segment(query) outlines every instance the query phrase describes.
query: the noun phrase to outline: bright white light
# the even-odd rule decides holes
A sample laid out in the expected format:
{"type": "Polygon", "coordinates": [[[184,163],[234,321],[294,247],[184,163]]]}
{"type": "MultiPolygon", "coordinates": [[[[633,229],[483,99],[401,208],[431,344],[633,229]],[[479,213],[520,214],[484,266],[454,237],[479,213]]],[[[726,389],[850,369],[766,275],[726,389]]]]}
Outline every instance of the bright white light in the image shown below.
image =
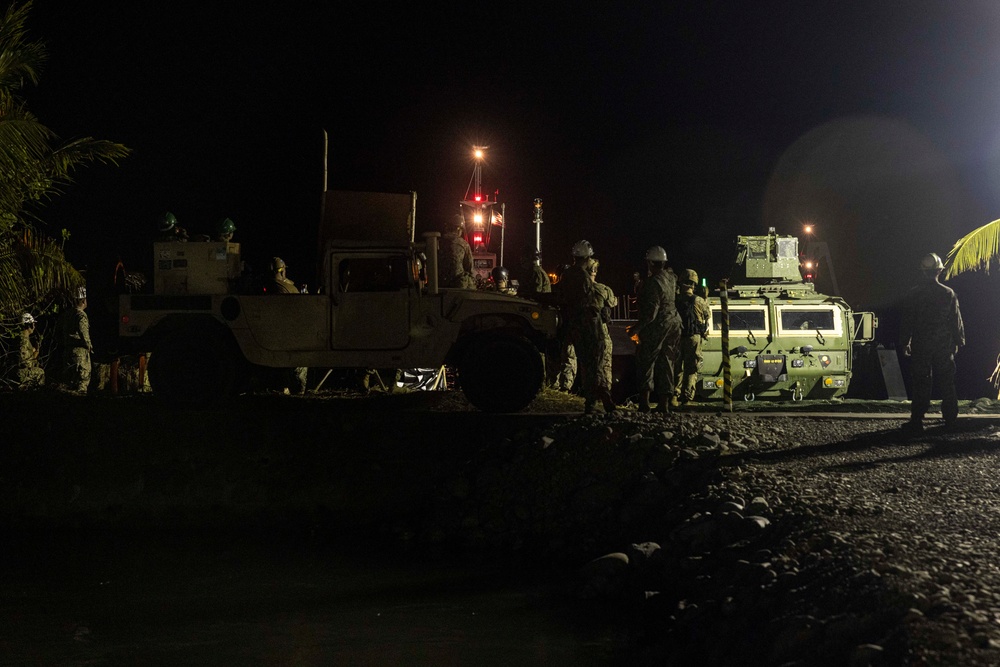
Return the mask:
{"type": "Polygon", "coordinates": [[[483,217],[482,213],[475,213],[473,217],[474,222],[480,225],[483,221],[483,217]]]}

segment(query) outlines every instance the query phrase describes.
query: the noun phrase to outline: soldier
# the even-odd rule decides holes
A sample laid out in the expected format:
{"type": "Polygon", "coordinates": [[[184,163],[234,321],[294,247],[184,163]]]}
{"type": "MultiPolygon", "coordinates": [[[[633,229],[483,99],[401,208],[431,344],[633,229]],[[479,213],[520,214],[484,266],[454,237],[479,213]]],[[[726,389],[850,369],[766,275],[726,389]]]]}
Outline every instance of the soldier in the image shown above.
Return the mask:
{"type": "Polygon", "coordinates": [[[36,388],[45,384],[45,373],[38,360],[39,350],[31,339],[35,329],[36,320],[31,314],[26,312],[22,316],[19,374],[19,388],[24,389],[36,388]]]}
{"type": "Polygon", "coordinates": [[[464,218],[460,215],[456,215],[453,223],[449,225],[442,236],[438,256],[438,269],[440,285],[444,287],[470,289],[476,289],[476,282],[473,272],[473,260],[471,247],[464,237],[464,218]]]}
{"type": "Polygon", "coordinates": [[[923,418],[930,405],[933,384],[936,380],[942,396],[942,415],[947,426],[954,425],[958,417],[958,404],[955,383],[955,355],[965,343],[964,326],[957,298],[952,289],[940,283],[939,276],[944,267],[941,259],[937,254],[931,253],[922,258],[920,263],[921,281],[907,293],[904,300],[899,340],[906,356],[911,356],[911,380],[912,388],[911,419],[903,428],[910,433],[918,433],[923,431],[923,418]]]}
{"type": "MultiPolygon", "coordinates": [[[[265,294],[300,294],[300,289],[286,276],[287,264],[279,257],[273,257],[270,266],[272,274],[271,282],[265,288],[265,294]]],[[[281,383],[285,393],[295,393],[300,395],[305,393],[307,385],[308,367],[297,367],[281,374],[284,379],[281,383]]]]}
{"type": "Polygon", "coordinates": [[[600,364],[599,383],[610,392],[613,386],[612,368],[613,346],[608,327],[611,319],[612,311],[618,304],[618,300],[611,288],[605,284],[597,282],[597,275],[600,261],[595,258],[590,261],[589,269],[591,278],[594,282],[593,305],[599,310],[601,317],[601,327],[604,343],[600,364]]]}
{"type": "Polygon", "coordinates": [[[489,289],[496,292],[506,294],[514,294],[515,290],[510,287],[509,272],[505,267],[498,266],[491,269],[491,281],[489,289]]]}
{"type": "Polygon", "coordinates": [[[597,400],[601,401],[606,413],[612,413],[617,410],[608,388],[603,386],[599,379],[601,359],[604,353],[604,342],[599,311],[593,304],[594,284],[589,272],[589,264],[594,253],[591,244],[584,239],[573,245],[574,264],[566,270],[560,282],[561,287],[558,291],[558,303],[565,319],[567,340],[574,346],[581,383],[581,389],[585,402],[585,414],[593,414],[597,400]]]}
{"type": "Polygon", "coordinates": [[[650,412],[650,396],[655,387],[658,397],[657,412],[670,413],[669,402],[673,394],[674,367],[681,330],[680,321],[675,305],[676,291],[676,277],[668,267],[666,250],[659,246],[652,246],[646,253],[648,276],[643,282],[638,299],[638,321],[627,329],[628,335],[637,337],[636,361],[640,412],[650,412]]]}
{"type": "MultiPolygon", "coordinates": [[[[571,392],[575,383],[577,372],[577,361],[574,346],[568,339],[566,322],[564,317],[560,324],[557,343],[558,349],[556,353],[552,355],[548,370],[551,386],[560,391],[571,392]]],[[[556,279],[552,286],[553,303],[558,305],[559,295],[562,279],[570,265],[560,265],[556,272],[556,279]]]]}
{"type": "Polygon", "coordinates": [[[235,223],[228,217],[223,219],[217,224],[215,237],[216,241],[225,242],[229,243],[232,239],[236,230],[235,223]]]}
{"type": "Polygon", "coordinates": [[[273,257],[270,266],[272,277],[270,282],[265,288],[265,292],[276,294],[298,294],[299,290],[291,280],[287,278],[286,274],[287,270],[287,264],[279,257],[273,257]]]}
{"type": "Polygon", "coordinates": [[[166,212],[161,215],[157,228],[158,232],[157,240],[161,242],[174,242],[179,241],[183,242],[188,240],[188,234],[186,230],[178,225],[177,218],[170,212],[166,212]]]}
{"type": "Polygon", "coordinates": [[[681,334],[674,389],[671,405],[676,407],[683,403],[689,403],[695,401],[698,372],[703,365],[702,342],[707,336],[709,319],[711,314],[708,302],[701,296],[695,293],[698,282],[698,276],[695,270],[687,269],[685,273],[685,279],[680,283],[676,303],[677,310],[681,317],[681,334]]]}
{"type": "Polygon", "coordinates": [[[89,387],[91,375],[91,355],[93,351],[89,327],[89,319],[85,311],[87,307],[87,299],[86,288],[80,287],[73,308],[66,308],[60,317],[59,326],[63,348],[63,359],[67,377],[67,384],[70,390],[79,393],[85,393],[89,387]]]}
{"type": "Polygon", "coordinates": [[[522,267],[526,270],[530,270],[531,275],[529,279],[520,284],[519,295],[526,298],[539,299],[538,294],[551,294],[552,290],[552,285],[551,280],[540,264],[541,260],[541,253],[538,251],[534,251],[522,259],[522,267]]]}

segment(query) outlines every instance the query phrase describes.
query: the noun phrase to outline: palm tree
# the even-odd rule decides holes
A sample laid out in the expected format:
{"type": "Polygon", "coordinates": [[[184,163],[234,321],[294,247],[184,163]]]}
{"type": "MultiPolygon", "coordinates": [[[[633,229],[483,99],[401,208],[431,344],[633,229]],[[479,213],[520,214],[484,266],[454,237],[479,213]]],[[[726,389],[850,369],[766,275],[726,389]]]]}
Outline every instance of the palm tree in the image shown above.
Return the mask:
{"type": "Polygon", "coordinates": [[[21,311],[30,310],[39,313],[60,294],[83,284],[83,276],[65,259],[62,243],[69,237],[65,229],[59,242],[40,232],[38,208],[73,182],[72,175],[76,168],[94,162],[115,164],[130,153],[122,144],[87,137],[63,142],[28,110],[20,94],[27,84],[37,84],[47,53],[43,42],[28,40],[26,24],[32,1],[20,5],[12,4],[0,18],[0,323],[18,321],[21,311]]]}
{"type": "Polygon", "coordinates": [[[944,275],[946,279],[968,271],[983,269],[988,274],[993,260],[1000,258],[1000,220],[995,220],[976,229],[957,241],[947,255],[944,275]]]}
{"type": "MultiPolygon", "coordinates": [[[[994,220],[972,231],[957,241],[949,252],[945,261],[945,268],[944,275],[946,279],[964,272],[982,269],[988,274],[993,260],[1000,260],[1000,220],[994,220]]],[[[996,365],[989,379],[1000,390],[1000,355],[998,355],[996,365]]]]}

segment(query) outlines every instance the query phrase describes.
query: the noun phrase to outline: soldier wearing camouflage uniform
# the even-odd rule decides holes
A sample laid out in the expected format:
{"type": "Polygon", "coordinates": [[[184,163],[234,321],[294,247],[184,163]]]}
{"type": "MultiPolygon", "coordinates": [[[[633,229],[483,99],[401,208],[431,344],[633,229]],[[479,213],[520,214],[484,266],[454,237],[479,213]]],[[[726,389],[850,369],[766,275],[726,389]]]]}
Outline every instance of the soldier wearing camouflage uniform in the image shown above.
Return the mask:
{"type": "Polygon", "coordinates": [[[552,285],[550,277],[540,265],[541,253],[536,250],[523,258],[522,263],[522,268],[531,272],[531,274],[529,278],[521,283],[519,287],[519,296],[540,300],[544,302],[544,298],[539,299],[538,294],[551,294],[552,290],[552,285]]]}
{"type": "Polygon", "coordinates": [[[85,312],[87,301],[85,288],[79,288],[78,295],[74,307],[63,311],[59,324],[63,349],[63,358],[67,376],[67,385],[72,392],[85,393],[89,387],[91,376],[91,355],[93,351],[89,327],[89,318],[85,312]]]}
{"type": "MultiPolygon", "coordinates": [[[[560,323],[557,344],[558,348],[551,356],[551,362],[548,367],[547,373],[550,385],[559,391],[572,392],[577,373],[577,364],[575,351],[566,333],[567,328],[565,318],[563,318],[560,323]]],[[[556,280],[551,283],[552,304],[559,305],[562,278],[570,265],[560,265],[556,271],[556,280]]]]}
{"type": "Polygon", "coordinates": [[[687,323],[683,322],[679,347],[675,380],[674,395],[670,404],[676,407],[683,403],[693,402],[696,396],[698,372],[703,365],[702,342],[707,335],[708,325],[711,313],[707,300],[695,292],[698,282],[697,272],[688,268],[685,272],[685,279],[680,283],[677,304],[678,312],[684,312],[686,308],[693,307],[695,330],[688,330],[687,323]]]}
{"type": "Polygon", "coordinates": [[[29,313],[24,313],[22,317],[22,323],[19,371],[18,376],[20,389],[26,389],[37,388],[45,383],[45,373],[38,360],[39,350],[34,344],[31,337],[35,329],[35,318],[29,313]]]}
{"type": "Polygon", "coordinates": [[[618,306],[618,300],[611,288],[605,284],[597,282],[597,274],[600,260],[592,259],[589,268],[591,278],[594,282],[593,303],[601,315],[601,328],[603,335],[604,346],[600,362],[600,372],[598,378],[600,385],[610,391],[613,386],[612,366],[613,352],[613,345],[608,326],[611,319],[612,310],[618,306]]]}
{"type": "Polygon", "coordinates": [[[461,215],[457,215],[453,224],[442,234],[438,257],[438,271],[440,286],[452,288],[476,289],[476,281],[473,272],[473,260],[471,247],[464,237],[464,220],[461,215]]]}
{"type": "Polygon", "coordinates": [[[590,242],[580,240],[573,248],[574,264],[566,270],[560,282],[558,293],[559,305],[566,323],[566,341],[574,346],[581,383],[581,389],[585,402],[585,414],[592,414],[599,399],[606,413],[614,412],[616,407],[608,389],[600,380],[600,361],[604,353],[604,341],[601,329],[601,319],[599,311],[593,305],[594,284],[589,271],[590,258],[594,255],[590,242]]]}
{"type": "Polygon", "coordinates": [[[941,259],[937,254],[931,253],[922,258],[920,265],[921,281],[909,291],[904,300],[899,340],[906,356],[911,356],[911,387],[912,391],[911,418],[905,429],[911,432],[923,431],[923,418],[930,405],[933,383],[937,381],[942,397],[942,416],[949,427],[958,419],[958,403],[955,385],[955,355],[965,343],[964,326],[957,298],[953,290],[939,282],[939,276],[944,267],[941,259]]]}
{"type": "MultiPolygon", "coordinates": [[[[301,294],[294,282],[287,277],[287,265],[281,257],[273,257],[271,264],[272,278],[265,290],[267,294],[301,294]]],[[[281,369],[277,383],[283,385],[282,388],[285,393],[293,393],[301,395],[306,392],[308,376],[308,367],[296,367],[292,369],[281,369]]]]}
{"type": "Polygon", "coordinates": [[[637,382],[639,389],[639,411],[650,412],[650,395],[655,390],[658,396],[657,412],[670,413],[669,401],[673,395],[674,367],[681,330],[680,319],[675,306],[676,290],[676,276],[667,266],[667,252],[660,246],[653,246],[646,253],[648,277],[643,281],[638,299],[638,321],[627,329],[629,336],[638,336],[638,347],[636,351],[637,382]]]}

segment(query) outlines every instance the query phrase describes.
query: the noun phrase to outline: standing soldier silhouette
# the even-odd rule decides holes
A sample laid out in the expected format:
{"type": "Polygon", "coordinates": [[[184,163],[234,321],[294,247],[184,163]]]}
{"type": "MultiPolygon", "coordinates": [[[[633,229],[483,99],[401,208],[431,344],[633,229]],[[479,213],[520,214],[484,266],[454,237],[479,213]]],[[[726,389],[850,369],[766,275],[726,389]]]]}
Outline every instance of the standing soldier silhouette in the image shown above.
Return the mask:
{"type": "Polygon", "coordinates": [[[593,301],[594,284],[589,271],[589,266],[594,252],[590,243],[582,239],[571,248],[575,263],[565,271],[559,283],[558,302],[566,323],[567,341],[574,346],[581,383],[581,392],[585,401],[585,414],[593,414],[598,399],[602,403],[605,413],[612,413],[617,410],[608,388],[603,386],[599,379],[601,358],[604,352],[604,341],[601,328],[601,316],[593,301]]]}
{"type": "Polygon", "coordinates": [[[89,387],[91,376],[91,357],[93,347],[90,336],[89,319],[85,311],[87,307],[87,294],[85,288],[79,287],[73,308],[65,309],[60,317],[59,324],[60,336],[63,348],[63,358],[67,387],[75,393],[86,393],[89,387]]]}
{"type": "Polygon", "coordinates": [[[937,254],[931,253],[922,258],[920,265],[921,281],[911,289],[904,298],[899,340],[905,355],[911,357],[911,386],[912,392],[911,419],[903,428],[909,433],[920,433],[923,429],[923,418],[930,405],[933,384],[937,382],[942,398],[942,415],[947,426],[954,425],[958,417],[958,403],[955,382],[955,355],[965,343],[964,326],[957,297],[952,289],[940,283],[939,276],[944,267],[941,259],[937,254]]]}
{"type": "Polygon", "coordinates": [[[673,395],[674,367],[681,330],[680,320],[676,308],[676,277],[668,267],[666,250],[659,246],[653,246],[647,250],[646,257],[649,276],[643,281],[638,299],[638,321],[627,329],[629,335],[638,337],[636,356],[637,384],[639,388],[639,412],[651,412],[650,396],[654,389],[658,397],[657,412],[670,413],[669,401],[673,395]]]}
{"type": "Polygon", "coordinates": [[[684,271],[684,280],[680,283],[676,303],[678,312],[681,317],[681,335],[676,366],[674,393],[670,404],[675,407],[695,401],[698,373],[703,363],[702,342],[707,335],[709,318],[711,313],[707,300],[695,293],[698,283],[698,273],[690,268],[684,271]]]}

